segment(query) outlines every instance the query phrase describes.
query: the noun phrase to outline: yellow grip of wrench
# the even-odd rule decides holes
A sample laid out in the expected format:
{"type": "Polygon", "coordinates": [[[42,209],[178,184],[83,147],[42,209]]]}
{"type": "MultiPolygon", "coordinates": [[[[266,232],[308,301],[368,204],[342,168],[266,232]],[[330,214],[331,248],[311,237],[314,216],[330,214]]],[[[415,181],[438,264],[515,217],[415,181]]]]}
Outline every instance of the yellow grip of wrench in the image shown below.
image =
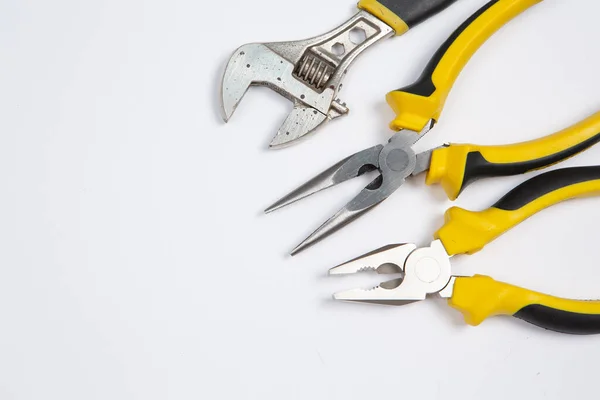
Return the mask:
{"type": "Polygon", "coordinates": [[[479,212],[475,212],[456,207],[450,208],[445,215],[445,225],[435,233],[435,238],[441,240],[449,255],[466,254],[472,254],[478,252],[495,239],[523,221],[546,208],[566,200],[600,194],[600,167],[590,167],[567,168],[551,171],[533,178],[515,188],[489,209],[479,212]]]}
{"type": "Polygon", "coordinates": [[[569,300],[547,295],[497,281],[489,277],[478,275],[473,277],[457,278],[454,285],[453,293],[448,302],[450,306],[460,311],[469,325],[477,326],[489,317],[500,315],[514,316],[543,328],[565,333],[578,334],[585,334],[600,333],[600,301],[569,300]]]}
{"type": "Polygon", "coordinates": [[[420,132],[431,119],[438,121],[446,100],[459,74],[477,50],[498,30],[509,21],[541,0],[492,0],[473,15],[458,28],[436,53],[417,82],[408,87],[391,92],[387,96],[387,102],[397,115],[395,120],[390,124],[391,129],[398,131],[404,129],[420,132]]]}
{"type": "Polygon", "coordinates": [[[452,144],[433,152],[431,162],[426,181],[428,185],[440,183],[451,200],[455,200],[470,183],[482,178],[522,174],[550,166],[569,158],[587,149],[600,141],[600,111],[584,120],[572,126],[557,133],[535,140],[510,145],[494,146],[482,146],[470,144],[452,144]]]}

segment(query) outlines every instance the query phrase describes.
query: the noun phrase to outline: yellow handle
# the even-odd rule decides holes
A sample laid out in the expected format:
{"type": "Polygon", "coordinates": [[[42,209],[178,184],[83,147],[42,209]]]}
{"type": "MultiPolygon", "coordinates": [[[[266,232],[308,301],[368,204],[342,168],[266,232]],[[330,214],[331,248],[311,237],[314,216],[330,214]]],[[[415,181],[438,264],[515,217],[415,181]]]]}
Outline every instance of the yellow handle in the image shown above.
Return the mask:
{"type": "Polygon", "coordinates": [[[558,163],[587,149],[600,141],[600,111],[584,120],[560,132],[535,140],[510,145],[496,146],[481,146],[469,144],[454,144],[434,151],[426,181],[428,185],[440,183],[451,200],[455,200],[469,183],[481,178],[522,174],[558,163]]]}
{"type": "Polygon", "coordinates": [[[532,178],[514,189],[488,210],[475,212],[456,207],[450,208],[445,215],[445,225],[435,234],[435,238],[441,240],[449,255],[466,254],[471,254],[480,250],[489,243],[518,224],[542,210],[557,203],[570,199],[600,194],[600,166],[594,167],[583,167],[554,170],[532,178]]]}
{"type": "Polygon", "coordinates": [[[457,278],[454,287],[452,296],[449,301],[450,306],[460,311],[464,315],[466,323],[476,326],[491,316],[504,315],[514,316],[543,328],[565,333],[578,334],[600,333],[600,301],[569,300],[543,294],[496,281],[489,277],[479,275],[474,277],[462,278],[457,278]]]}
{"type": "Polygon", "coordinates": [[[474,54],[481,46],[489,38],[500,28],[515,17],[530,7],[542,0],[492,0],[462,24],[442,46],[433,57],[423,74],[416,83],[408,87],[387,94],[387,101],[397,115],[396,119],[390,124],[391,129],[398,131],[404,129],[420,132],[431,119],[438,121],[446,100],[453,85],[461,71],[474,54]]]}

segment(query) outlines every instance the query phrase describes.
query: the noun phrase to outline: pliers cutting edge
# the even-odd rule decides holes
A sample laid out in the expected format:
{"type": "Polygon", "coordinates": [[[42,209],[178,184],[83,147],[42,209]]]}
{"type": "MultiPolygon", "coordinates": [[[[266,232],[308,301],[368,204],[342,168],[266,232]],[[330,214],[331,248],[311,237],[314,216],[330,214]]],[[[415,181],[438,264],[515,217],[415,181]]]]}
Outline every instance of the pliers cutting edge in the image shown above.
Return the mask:
{"type": "Polygon", "coordinates": [[[449,144],[417,155],[412,146],[433,128],[439,118],[449,92],[464,66],[481,45],[503,25],[540,0],[493,0],[478,11],[460,26],[442,46],[435,55],[419,80],[411,86],[388,94],[388,100],[398,115],[391,126],[397,132],[386,145],[379,145],[359,152],[339,162],[270,206],[265,212],[271,212],[318,192],[374,170],[379,171],[379,176],[346,205],[297,247],[292,254],[300,252],[350,223],[382,202],[403,185],[407,178],[428,171],[426,184],[441,183],[450,199],[455,200],[468,184],[479,178],[522,174],[555,164],[585,150],[600,141],[600,113],[595,115],[563,131],[534,141],[505,146],[481,146],[466,144],[449,144]]]}
{"type": "Polygon", "coordinates": [[[427,296],[436,294],[448,299],[449,305],[462,312],[468,324],[478,325],[492,315],[511,315],[546,329],[571,334],[600,334],[600,301],[567,300],[543,294],[496,281],[489,277],[465,273],[453,267],[450,261],[453,256],[461,254],[473,254],[507,231],[538,212],[550,206],[569,199],[600,194],[600,166],[558,169],[539,175],[518,186],[489,209],[481,212],[474,212],[455,207],[447,210],[445,225],[435,233],[431,246],[419,248],[413,244],[404,244],[387,246],[331,269],[330,275],[351,274],[366,271],[375,271],[381,274],[402,274],[401,278],[386,282],[371,290],[356,289],[335,294],[334,298],[340,300],[399,305],[425,300],[427,296]]]}

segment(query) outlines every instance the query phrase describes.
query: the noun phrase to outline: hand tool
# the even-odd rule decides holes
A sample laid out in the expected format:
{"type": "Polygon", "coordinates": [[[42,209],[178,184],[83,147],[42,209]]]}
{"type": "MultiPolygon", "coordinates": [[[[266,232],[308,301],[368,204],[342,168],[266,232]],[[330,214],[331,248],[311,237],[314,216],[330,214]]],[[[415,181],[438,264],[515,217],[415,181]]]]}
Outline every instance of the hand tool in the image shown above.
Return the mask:
{"type": "Polygon", "coordinates": [[[557,133],[535,140],[510,145],[486,146],[467,144],[447,144],[441,147],[415,155],[410,145],[418,140],[417,134],[405,135],[395,135],[386,146],[376,146],[356,154],[342,161],[287,196],[270,208],[268,212],[292,203],[312,194],[360,175],[376,167],[381,172],[379,176],[342,209],[297,247],[293,250],[292,255],[296,254],[314,244],[350,223],[386,199],[403,184],[406,178],[427,172],[426,185],[441,184],[450,200],[455,200],[470,183],[483,178],[508,176],[522,174],[554,165],[588,149],[600,141],[600,111],[578,123],[557,133]]]}
{"type": "Polygon", "coordinates": [[[429,170],[426,184],[441,183],[453,201],[467,185],[478,178],[521,174],[559,162],[595,144],[600,138],[600,115],[595,116],[567,130],[536,141],[509,146],[487,147],[471,145],[448,144],[439,148],[417,154],[411,147],[432,128],[438,120],[449,92],[459,73],[471,57],[488,38],[504,24],[540,0],[495,0],[485,5],[458,28],[437,52],[417,83],[389,94],[388,101],[397,113],[397,118],[391,125],[394,130],[399,130],[386,145],[378,145],[357,153],[339,162],[276,202],[265,211],[269,213],[320,191],[374,170],[379,172],[379,176],[345,206],[293,250],[291,254],[296,254],[314,244],[350,223],[382,202],[403,185],[407,178],[429,170]]]}
{"type": "Polygon", "coordinates": [[[450,261],[451,257],[461,254],[473,254],[518,224],[542,210],[565,200],[600,194],[600,166],[558,169],[541,174],[518,186],[489,209],[481,212],[474,212],[455,207],[448,210],[445,217],[446,223],[434,236],[434,240],[429,247],[418,248],[413,244],[390,245],[343,264],[330,270],[330,275],[352,274],[364,271],[375,271],[380,274],[402,274],[401,278],[389,281],[372,290],[357,289],[335,294],[335,299],[348,301],[400,305],[425,300],[427,296],[437,294],[447,299],[450,305],[463,313],[467,324],[478,325],[487,318],[496,315],[511,315],[543,328],[565,333],[578,334],[600,333],[600,301],[580,301],[557,298],[496,281],[489,277],[467,273],[453,266],[450,261]]]}
{"type": "Polygon", "coordinates": [[[337,96],[342,87],[342,82],[353,61],[365,50],[385,38],[403,34],[411,28],[438,13],[457,0],[360,0],[358,4],[359,12],[345,23],[329,32],[310,39],[290,42],[246,44],[238,49],[229,60],[223,78],[221,89],[222,111],[225,121],[229,120],[249,87],[253,85],[267,86],[292,101],[295,106],[270,144],[271,148],[282,147],[304,137],[326,122],[347,114],[350,110],[337,96]]]}

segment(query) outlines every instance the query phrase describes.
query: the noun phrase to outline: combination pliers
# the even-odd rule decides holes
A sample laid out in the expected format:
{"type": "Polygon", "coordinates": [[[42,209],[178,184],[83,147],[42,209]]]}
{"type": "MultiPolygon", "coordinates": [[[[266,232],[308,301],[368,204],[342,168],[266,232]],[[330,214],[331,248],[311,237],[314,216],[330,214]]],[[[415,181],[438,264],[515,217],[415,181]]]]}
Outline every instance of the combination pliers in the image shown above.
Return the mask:
{"type": "Polygon", "coordinates": [[[565,200],[600,194],[600,166],[558,169],[536,176],[515,188],[490,208],[479,213],[456,207],[450,208],[446,213],[444,226],[434,234],[434,240],[429,246],[419,248],[413,244],[390,245],[374,251],[331,269],[330,275],[351,274],[366,271],[375,271],[381,274],[401,274],[401,278],[386,282],[371,290],[356,289],[335,294],[334,298],[339,300],[398,305],[425,300],[428,295],[439,295],[448,300],[449,305],[463,313],[467,324],[478,325],[487,318],[496,315],[510,315],[546,329],[571,334],[600,334],[600,301],[569,300],[543,294],[496,281],[489,277],[469,274],[452,266],[451,257],[462,254],[473,254],[504,233],[541,210],[565,200]]]}
{"type": "Polygon", "coordinates": [[[298,253],[352,222],[382,202],[403,185],[407,178],[427,172],[426,184],[441,183],[450,199],[454,201],[470,183],[481,178],[522,174],[555,164],[589,148],[600,141],[600,114],[596,114],[581,122],[563,131],[534,141],[504,146],[480,146],[468,144],[447,144],[418,154],[412,146],[433,128],[439,119],[450,90],[465,65],[481,45],[503,25],[539,1],[535,0],[493,0],[480,9],[457,29],[436,53],[418,81],[409,87],[389,93],[386,99],[398,115],[390,125],[396,132],[387,144],[372,147],[345,158],[270,206],[265,212],[274,211],[320,191],[349,180],[370,171],[379,171],[378,176],[353,199],[293,250],[292,254],[298,253]]]}

